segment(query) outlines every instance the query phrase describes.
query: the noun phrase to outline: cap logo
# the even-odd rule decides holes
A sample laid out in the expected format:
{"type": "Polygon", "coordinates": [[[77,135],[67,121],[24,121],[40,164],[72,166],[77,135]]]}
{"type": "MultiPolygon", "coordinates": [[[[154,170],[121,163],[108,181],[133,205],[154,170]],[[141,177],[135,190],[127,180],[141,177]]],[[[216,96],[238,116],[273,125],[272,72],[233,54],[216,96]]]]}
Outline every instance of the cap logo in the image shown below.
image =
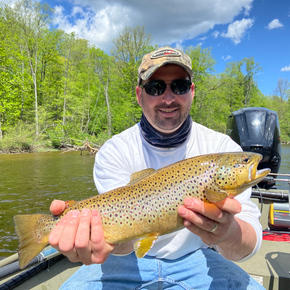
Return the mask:
{"type": "Polygon", "coordinates": [[[151,55],[151,59],[154,59],[166,56],[167,57],[172,57],[181,56],[181,53],[176,50],[172,49],[161,49],[155,52],[151,55]]]}

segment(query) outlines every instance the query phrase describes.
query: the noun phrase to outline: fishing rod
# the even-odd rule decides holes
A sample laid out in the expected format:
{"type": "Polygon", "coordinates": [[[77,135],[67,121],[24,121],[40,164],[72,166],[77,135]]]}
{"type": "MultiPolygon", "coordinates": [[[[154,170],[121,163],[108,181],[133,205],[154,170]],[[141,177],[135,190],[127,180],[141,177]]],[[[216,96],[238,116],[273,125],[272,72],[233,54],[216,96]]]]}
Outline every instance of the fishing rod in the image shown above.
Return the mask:
{"type": "MultiPolygon", "coordinates": [[[[15,274],[18,272],[22,271],[19,266],[18,254],[15,254],[11,256],[4,259],[0,261],[0,280],[10,275],[15,274]]],[[[44,262],[50,260],[59,256],[60,254],[58,251],[50,246],[48,246],[38,255],[30,262],[27,268],[35,266],[44,262]]]]}
{"type": "Polygon", "coordinates": [[[270,190],[272,189],[267,190],[259,188],[252,188],[252,197],[275,201],[288,202],[289,200],[289,191],[282,190],[280,191],[275,190],[275,192],[273,191],[270,190]]]}

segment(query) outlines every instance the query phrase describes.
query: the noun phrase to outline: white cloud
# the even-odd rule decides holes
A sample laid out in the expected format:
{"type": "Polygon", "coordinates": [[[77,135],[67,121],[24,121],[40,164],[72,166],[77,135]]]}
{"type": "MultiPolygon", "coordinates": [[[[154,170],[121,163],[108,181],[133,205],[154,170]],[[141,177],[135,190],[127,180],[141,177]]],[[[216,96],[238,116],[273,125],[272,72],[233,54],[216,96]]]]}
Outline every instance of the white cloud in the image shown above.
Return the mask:
{"type": "Polygon", "coordinates": [[[250,2],[248,5],[247,3],[244,7],[244,14],[247,16],[249,16],[250,12],[252,8],[252,6],[250,2]]]}
{"type": "Polygon", "coordinates": [[[104,49],[108,49],[108,44],[111,45],[113,37],[116,37],[117,33],[123,29],[122,20],[124,20],[129,13],[125,9],[121,9],[117,7],[113,7],[102,9],[95,13],[90,10],[84,10],[78,6],[73,7],[71,16],[65,14],[64,8],[60,6],[56,6],[55,11],[54,24],[68,33],[74,32],[80,37],[88,40],[91,44],[95,44],[95,45],[104,49]]]}
{"type": "MultiPolygon", "coordinates": [[[[137,25],[144,26],[146,33],[152,34],[155,43],[161,45],[175,43],[179,43],[206,33],[217,25],[231,23],[236,16],[242,13],[247,14],[251,9],[253,0],[242,0],[232,1],[230,6],[227,0],[183,0],[181,6],[180,1],[172,0],[166,0],[166,6],[164,0],[144,0],[140,1],[132,0],[71,0],[62,5],[69,8],[66,10],[57,6],[54,23],[57,27],[69,33],[73,31],[80,37],[87,39],[90,43],[108,51],[112,45],[112,41],[123,30],[125,26],[134,27],[137,25]]],[[[65,3],[61,1],[54,0],[54,3],[65,3]]],[[[214,32],[216,38],[219,32],[214,32]]]]}
{"type": "Polygon", "coordinates": [[[278,28],[283,27],[283,25],[284,24],[280,23],[279,19],[275,19],[273,20],[268,24],[267,28],[270,30],[278,28]]]}
{"type": "Polygon", "coordinates": [[[214,38],[217,38],[219,35],[219,31],[214,31],[212,34],[214,38]]]}
{"type": "Polygon", "coordinates": [[[289,66],[286,66],[281,69],[281,71],[290,71],[290,63],[289,66]]]}
{"type": "Polygon", "coordinates": [[[246,32],[249,28],[251,28],[254,23],[254,20],[252,19],[247,19],[243,18],[242,20],[239,20],[232,23],[228,26],[228,29],[226,33],[222,33],[221,36],[228,38],[229,38],[236,44],[240,43],[246,32]]]}
{"type": "Polygon", "coordinates": [[[72,10],[72,16],[77,16],[77,14],[81,14],[79,15],[84,16],[84,14],[85,14],[83,9],[79,6],[74,6],[72,10]]]}
{"type": "Polygon", "coordinates": [[[183,51],[184,51],[184,47],[183,47],[181,42],[176,43],[176,46],[175,47],[180,50],[183,51]]]}
{"type": "Polygon", "coordinates": [[[207,39],[207,37],[205,35],[204,37],[200,37],[199,40],[203,41],[207,39]]]}
{"type": "Polygon", "coordinates": [[[228,55],[225,57],[226,56],[222,56],[222,58],[224,61],[228,61],[228,60],[232,59],[232,56],[228,55]]]}

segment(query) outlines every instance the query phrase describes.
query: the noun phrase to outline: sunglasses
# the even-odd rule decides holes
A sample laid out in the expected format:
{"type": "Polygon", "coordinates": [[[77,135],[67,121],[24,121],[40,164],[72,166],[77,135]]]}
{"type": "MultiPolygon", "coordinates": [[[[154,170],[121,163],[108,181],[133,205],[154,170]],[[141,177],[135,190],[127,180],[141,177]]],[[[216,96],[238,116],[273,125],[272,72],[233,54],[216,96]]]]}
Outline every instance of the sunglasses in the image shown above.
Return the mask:
{"type": "MultiPolygon", "coordinates": [[[[146,93],[152,96],[157,96],[161,95],[165,92],[167,85],[163,80],[152,80],[154,81],[150,81],[143,85],[140,85],[140,87],[145,89],[146,93]]],[[[182,95],[187,93],[190,89],[192,83],[190,80],[184,79],[175,79],[177,80],[173,80],[170,84],[170,87],[173,93],[178,95],[182,95]]]]}

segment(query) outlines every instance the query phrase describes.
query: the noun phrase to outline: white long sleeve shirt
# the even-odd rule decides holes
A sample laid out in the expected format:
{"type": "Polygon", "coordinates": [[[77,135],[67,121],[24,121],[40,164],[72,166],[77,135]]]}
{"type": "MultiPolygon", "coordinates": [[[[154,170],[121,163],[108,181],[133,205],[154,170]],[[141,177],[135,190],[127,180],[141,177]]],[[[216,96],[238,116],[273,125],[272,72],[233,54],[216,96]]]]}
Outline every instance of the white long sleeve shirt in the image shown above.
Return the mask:
{"type": "MultiPolygon", "coordinates": [[[[134,126],[113,137],[105,143],[97,154],[94,167],[94,180],[99,193],[101,194],[108,191],[127,184],[132,173],[148,168],[158,169],[183,159],[205,154],[224,152],[242,151],[241,147],[233,141],[226,135],[214,131],[194,122],[193,122],[190,134],[186,141],[180,146],[176,148],[161,148],[150,145],[142,136],[140,130],[140,123],[134,126]]],[[[176,259],[203,247],[208,247],[199,237],[185,228],[184,229],[159,237],[148,255],[159,258],[176,259]]],[[[242,260],[246,260],[255,254],[261,246],[262,238],[262,229],[259,220],[260,212],[256,205],[250,201],[251,188],[236,197],[242,205],[242,211],[235,216],[251,224],[255,230],[257,235],[257,243],[254,251],[242,260]]]]}

